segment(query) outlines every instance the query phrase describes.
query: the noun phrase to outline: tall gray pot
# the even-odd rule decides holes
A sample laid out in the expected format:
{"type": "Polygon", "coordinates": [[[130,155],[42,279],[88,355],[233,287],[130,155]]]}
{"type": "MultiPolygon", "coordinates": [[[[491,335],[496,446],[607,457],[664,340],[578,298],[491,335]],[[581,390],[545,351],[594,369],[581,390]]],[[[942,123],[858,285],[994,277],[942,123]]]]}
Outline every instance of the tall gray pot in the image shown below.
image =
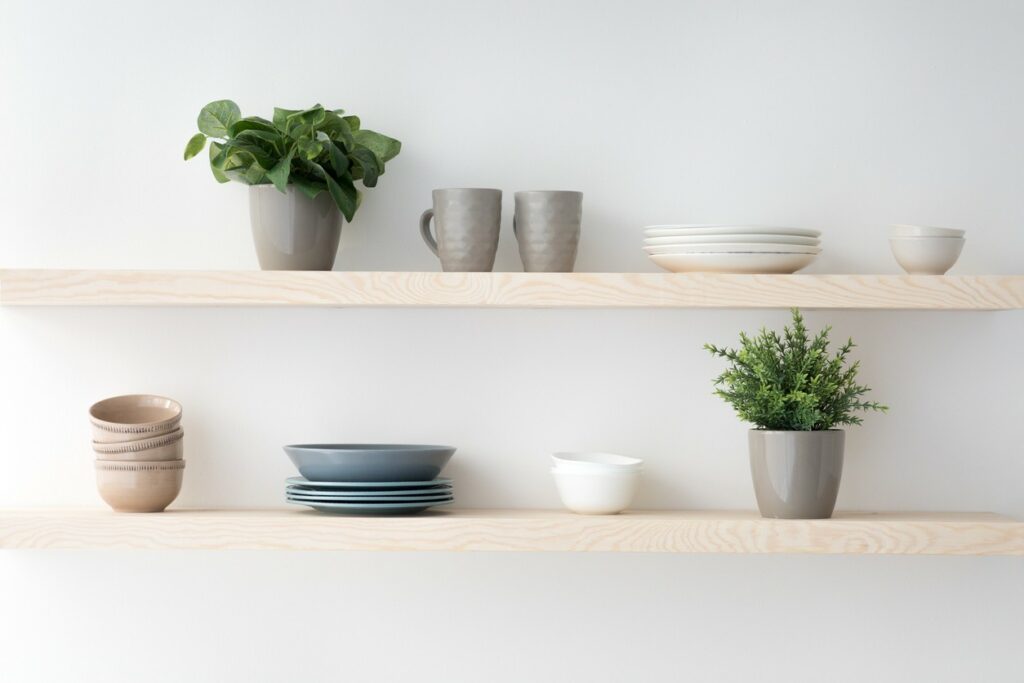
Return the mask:
{"type": "Polygon", "coordinates": [[[254,240],[260,267],[264,270],[332,270],[338,250],[342,225],[342,216],[328,192],[322,192],[313,200],[292,185],[288,185],[284,194],[271,185],[252,185],[249,190],[250,217],[254,240]]]}
{"type": "Polygon", "coordinates": [[[756,498],[762,517],[790,519],[823,519],[831,517],[837,498],[843,465],[845,432],[841,430],[813,431],[784,431],[750,430],[749,435],[750,462],[756,498]]]}

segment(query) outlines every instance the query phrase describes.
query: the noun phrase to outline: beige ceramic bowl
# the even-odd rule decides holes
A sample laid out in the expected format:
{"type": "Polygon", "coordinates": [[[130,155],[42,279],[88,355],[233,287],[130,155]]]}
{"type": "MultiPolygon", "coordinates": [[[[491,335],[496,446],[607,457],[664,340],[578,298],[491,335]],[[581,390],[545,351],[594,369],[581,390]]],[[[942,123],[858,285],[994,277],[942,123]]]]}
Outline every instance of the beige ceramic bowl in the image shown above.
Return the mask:
{"type": "Polygon", "coordinates": [[[117,512],[161,512],[175,499],[180,492],[185,464],[184,460],[144,462],[131,462],[96,460],[97,485],[100,496],[117,512]]]}
{"type": "Polygon", "coordinates": [[[167,434],[177,429],[181,421],[182,409],[180,404],[172,399],[150,395],[124,395],[103,400],[90,407],[89,413],[95,442],[104,443],[116,443],[141,440],[167,434]]]}
{"type": "Polygon", "coordinates": [[[93,442],[93,447],[98,459],[110,461],[132,461],[132,462],[181,460],[183,456],[183,430],[179,427],[173,431],[164,435],[146,439],[117,443],[107,443],[93,442]]]}

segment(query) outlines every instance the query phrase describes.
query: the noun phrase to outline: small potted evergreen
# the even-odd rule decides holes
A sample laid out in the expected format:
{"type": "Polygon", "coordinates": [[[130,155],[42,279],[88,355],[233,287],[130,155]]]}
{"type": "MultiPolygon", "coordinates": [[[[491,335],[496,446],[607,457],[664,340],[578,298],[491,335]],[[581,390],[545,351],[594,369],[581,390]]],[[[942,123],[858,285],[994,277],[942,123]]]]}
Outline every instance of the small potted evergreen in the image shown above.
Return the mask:
{"type": "Polygon", "coordinates": [[[794,308],[792,327],[786,326],[782,335],[764,328],[754,337],[740,333],[740,349],[721,348],[707,343],[704,348],[715,356],[728,360],[731,366],[715,379],[716,393],[734,408],[739,418],[756,426],[749,433],[750,461],[756,498],[761,515],[770,518],[810,519],[829,518],[833,512],[839,488],[844,452],[844,432],[837,426],[861,424],[860,411],[887,411],[887,406],[861,399],[870,389],[855,382],[860,362],[848,363],[848,357],[855,344],[848,340],[834,356],[829,354],[829,326],[810,339],[800,311],[794,308]]]}
{"type": "Polygon", "coordinates": [[[209,162],[213,176],[220,183],[234,181],[249,185],[250,218],[259,262],[264,270],[332,270],[339,244],[342,220],[352,221],[362,197],[354,182],[358,180],[366,187],[374,187],[385,170],[385,163],[400,153],[400,141],[361,127],[360,119],[339,110],[329,110],[318,104],[304,111],[275,108],[272,121],[256,116],[242,118],[238,105],[229,100],[219,100],[204,106],[197,120],[199,131],[188,141],[184,153],[185,161],[202,152],[209,138],[209,162]]]}

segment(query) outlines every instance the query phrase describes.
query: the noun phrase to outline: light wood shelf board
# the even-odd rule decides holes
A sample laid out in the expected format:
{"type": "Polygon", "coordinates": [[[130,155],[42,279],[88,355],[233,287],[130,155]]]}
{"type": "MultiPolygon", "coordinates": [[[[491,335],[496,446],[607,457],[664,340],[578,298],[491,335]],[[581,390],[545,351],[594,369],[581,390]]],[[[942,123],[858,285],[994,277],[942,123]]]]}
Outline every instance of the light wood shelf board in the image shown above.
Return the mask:
{"type": "Polygon", "coordinates": [[[1024,308],[1024,276],[786,275],[745,275],[702,273],[492,273],[358,272],[54,270],[0,269],[0,306],[294,306],[594,308],[801,308],[925,310],[995,310],[1024,308]]]}
{"type": "Polygon", "coordinates": [[[631,512],[613,516],[581,516],[562,511],[522,510],[450,510],[403,517],[360,517],[327,515],[305,510],[170,510],[161,514],[119,514],[107,510],[49,509],[0,510],[0,549],[163,549],[413,551],[572,551],[700,553],[894,554],[923,555],[1024,555],[1024,523],[989,513],[843,513],[830,520],[765,520],[752,512],[720,511],[631,512]]]}

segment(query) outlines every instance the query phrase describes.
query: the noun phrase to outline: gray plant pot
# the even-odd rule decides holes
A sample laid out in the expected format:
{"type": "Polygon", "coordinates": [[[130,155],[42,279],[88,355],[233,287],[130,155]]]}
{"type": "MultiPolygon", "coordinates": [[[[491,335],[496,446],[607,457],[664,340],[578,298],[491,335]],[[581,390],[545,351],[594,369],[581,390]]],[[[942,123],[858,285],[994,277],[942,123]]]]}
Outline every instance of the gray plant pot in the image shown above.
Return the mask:
{"type": "Polygon", "coordinates": [[[287,186],[285,193],[281,193],[272,185],[252,185],[249,190],[250,217],[254,240],[260,267],[264,270],[332,270],[338,250],[342,225],[342,216],[328,192],[321,192],[315,199],[311,199],[292,185],[287,186]]]}
{"type": "Polygon", "coordinates": [[[762,517],[790,519],[823,519],[831,517],[837,499],[843,464],[845,432],[841,430],[815,431],[783,431],[749,430],[750,462],[756,498],[762,517]]]}

